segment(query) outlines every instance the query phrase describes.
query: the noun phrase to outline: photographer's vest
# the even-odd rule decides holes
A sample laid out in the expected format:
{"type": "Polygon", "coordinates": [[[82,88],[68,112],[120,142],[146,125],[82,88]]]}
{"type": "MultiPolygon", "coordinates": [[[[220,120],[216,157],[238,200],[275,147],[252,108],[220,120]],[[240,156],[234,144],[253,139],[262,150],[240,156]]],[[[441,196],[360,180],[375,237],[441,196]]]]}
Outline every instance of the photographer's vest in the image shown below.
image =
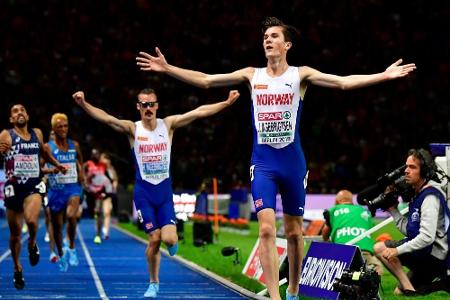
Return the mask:
{"type": "MultiPolygon", "coordinates": [[[[439,200],[441,205],[444,209],[444,214],[448,217],[445,220],[445,225],[447,236],[448,251],[447,254],[447,268],[450,269],[450,230],[448,230],[448,227],[450,219],[450,211],[447,205],[446,200],[443,194],[437,189],[434,187],[430,186],[425,188],[415,197],[413,201],[409,203],[408,219],[407,226],[407,234],[406,238],[408,241],[414,239],[418,235],[420,231],[421,211],[421,207],[425,199],[428,195],[432,195],[436,196],[439,200]]],[[[432,250],[433,244],[432,244],[419,251],[428,254],[430,254],[432,250]]]]}
{"type": "MultiPolygon", "coordinates": [[[[372,227],[372,220],[369,212],[363,208],[359,206],[351,204],[339,204],[329,209],[331,230],[330,238],[332,242],[342,244],[344,244],[353,239],[363,234],[372,227]]],[[[369,252],[373,254],[373,250],[374,242],[370,237],[366,237],[355,244],[361,248],[361,250],[369,252]]]]}

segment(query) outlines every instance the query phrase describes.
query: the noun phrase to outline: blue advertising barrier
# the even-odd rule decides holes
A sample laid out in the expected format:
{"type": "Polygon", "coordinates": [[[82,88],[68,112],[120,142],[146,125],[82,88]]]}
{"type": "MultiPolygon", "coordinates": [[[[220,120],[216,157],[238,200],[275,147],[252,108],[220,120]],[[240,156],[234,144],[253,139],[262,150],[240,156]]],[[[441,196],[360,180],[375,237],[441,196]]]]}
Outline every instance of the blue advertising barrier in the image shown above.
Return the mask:
{"type": "Polygon", "coordinates": [[[339,299],[339,293],[333,291],[333,285],[335,278],[340,278],[343,271],[347,269],[354,270],[359,270],[363,264],[363,260],[359,247],[353,246],[320,242],[313,242],[311,244],[307,254],[304,259],[299,288],[300,294],[309,297],[325,299],[339,299]]]}

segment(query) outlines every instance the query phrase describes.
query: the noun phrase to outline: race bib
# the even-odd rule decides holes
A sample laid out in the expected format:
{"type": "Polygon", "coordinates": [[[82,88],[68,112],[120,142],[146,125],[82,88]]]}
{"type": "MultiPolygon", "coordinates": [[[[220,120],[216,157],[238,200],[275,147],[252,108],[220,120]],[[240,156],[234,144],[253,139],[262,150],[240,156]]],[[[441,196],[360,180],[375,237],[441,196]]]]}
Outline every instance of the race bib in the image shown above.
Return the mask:
{"type": "Polygon", "coordinates": [[[294,139],[294,135],[295,125],[291,112],[286,110],[287,111],[265,112],[256,112],[256,125],[258,141],[258,144],[270,144],[291,143],[294,139]]]}
{"type": "Polygon", "coordinates": [[[4,193],[6,198],[9,198],[15,196],[14,186],[12,185],[6,185],[4,189],[4,193]]]}
{"type": "Polygon", "coordinates": [[[14,176],[16,177],[35,178],[39,177],[40,172],[40,168],[39,159],[37,154],[29,155],[18,154],[14,156],[14,176]]]}
{"type": "Polygon", "coordinates": [[[78,181],[78,176],[76,164],[75,162],[70,162],[72,163],[66,163],[62,164],[67,168],[67,170],[66,174],[61,173],[61,172],[55,175],[55,179],[57,184],[64,184],[77,183],[78,181]]]}
{"type": "Polygon", "coordinates": [[[158,180],[164,179],[169,177],[169,166],[168,162],[167,155],[155,155],[151,156],[142,156],[142,170],[144,175],[147,180],[151,179],[158,180]]]}

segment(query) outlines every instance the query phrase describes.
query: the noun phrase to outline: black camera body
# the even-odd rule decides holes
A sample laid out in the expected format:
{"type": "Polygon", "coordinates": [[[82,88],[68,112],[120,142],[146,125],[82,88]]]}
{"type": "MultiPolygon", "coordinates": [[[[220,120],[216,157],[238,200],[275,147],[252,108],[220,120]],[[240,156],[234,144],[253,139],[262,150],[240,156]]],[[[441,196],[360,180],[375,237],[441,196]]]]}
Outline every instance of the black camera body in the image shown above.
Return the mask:
{"type": "Polygon", "coordinates": [[[340,293],[339,295],[339,299],[379,299],[378,292],[381,280],[380,277],[376,271],[372,269],[367,269],[364,264],[360,271],[351,271],[348,269],[344,270],[340,278],[335,278],[333,285],[333,290],[340,293]]]}
{"type": "Polygon", "coordinates": [[[395,180],[391,185],[391,190],[388,192],[383,192],[375,198],[371,200],[366,200],[364,204],[366,204],[373,217],[377,209],[387,210],[388,208],[393,206],[398,203],[398,198],[401,197],[404,202],[410,202],[414,195],[414,191],[411,186],[406,183],[403,176],[395,180]]]}
{"type": "Polygon", "coordinates": [[[403,175],[406,166],[404,165],[393,171],[382,176],[383,177],[378,178],[376,184],[369,187],[358,193],[357,200],[360,205],[366,205],[373,216],[374,216],[377,209],[381,209],[386,210],[398,203],[398,197],[401,196],[404,202],[408,202],[412,199],[414,192],[409,184],[406,183],[403,175]],[[391,189],[387,192],[385,191],[389,185],[391,189]]]}

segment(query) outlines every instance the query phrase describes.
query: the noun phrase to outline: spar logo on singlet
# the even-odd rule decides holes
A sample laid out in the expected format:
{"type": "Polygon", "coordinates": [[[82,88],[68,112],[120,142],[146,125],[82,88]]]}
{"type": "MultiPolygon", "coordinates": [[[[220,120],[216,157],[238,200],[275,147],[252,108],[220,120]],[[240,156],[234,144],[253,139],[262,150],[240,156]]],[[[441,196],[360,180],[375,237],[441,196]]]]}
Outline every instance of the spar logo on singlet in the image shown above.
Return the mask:
{"type": "Polygon", "coordinates": [[[161,155],[157,155],[153,156],[143,156],[142,158],[142,162],[145,163],[158,162],[162,160],[163,158],[163,156],[161,155]]]}
{"type": "Polygon", "coordinates": [[[258,113],[258,121],[278,121],[291,118],[291,113],[288,111],[284,111],[286,112],[270,112],[258,113]]]}

